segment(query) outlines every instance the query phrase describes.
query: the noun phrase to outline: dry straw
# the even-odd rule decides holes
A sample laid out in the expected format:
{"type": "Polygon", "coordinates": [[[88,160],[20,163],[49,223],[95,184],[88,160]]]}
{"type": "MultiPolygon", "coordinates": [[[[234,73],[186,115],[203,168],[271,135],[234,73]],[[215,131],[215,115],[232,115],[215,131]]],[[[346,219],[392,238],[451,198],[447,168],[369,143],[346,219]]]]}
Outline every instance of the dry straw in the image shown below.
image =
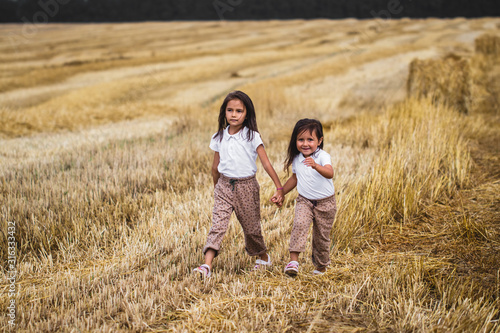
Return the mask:
{"type": "Polygon", "coordinates": [[[470,111],[471,99],[471,86],[469,61],[458,56],[454,55],[449,55],[442,59],[438,59],[422,60],[416,59],[411,62],[407,84],[407,93],[409,97],[415,97],[419,98],[426,97],[431,97],[435,102],[447,104],[463,113],[467,113],[470,111]]]}
{"type": "Polygon", "coordinates": [[[471,60],[471,70],[473,82],[473,89],[472,93],[474,97],[473,102],[473,108],[474,112],[494,114],[499,114],[500,110],[500,37],[488,34],[486,34],[477,38],[475,42],[475,54],[471,60]]]}
{"type": "Polygon", "coordinates": [[[475,40],[475,49],[476,53],[480,53],[486,55],[496,56],[500,56],[500,36],[490,35],[491,34],[486,34],[479,37],[475,40]]]}

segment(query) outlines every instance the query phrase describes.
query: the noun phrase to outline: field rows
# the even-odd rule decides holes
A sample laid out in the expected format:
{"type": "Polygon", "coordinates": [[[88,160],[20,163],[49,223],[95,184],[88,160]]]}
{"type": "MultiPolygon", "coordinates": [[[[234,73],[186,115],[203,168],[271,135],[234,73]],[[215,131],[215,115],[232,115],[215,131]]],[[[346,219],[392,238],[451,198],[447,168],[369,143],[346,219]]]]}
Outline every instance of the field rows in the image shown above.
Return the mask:
{"type": "MultiPolygon", "coordinates": [[[[21,25],[0,26],[0,211],[3,245],[7,221],[16,221],[17,259],[17,331],[24,331],[263,331],[335,331],[500,332],[498,298],[500,294],[499,164],[500,124],[493,97],[500,74],[500,63],[478,56],[473,41],[485,33],[499,34],[499,19],[405,20],[374,20],[234,22],[186,22],[123,24],[45,25],[33,37],[24,38],[21,25]],[[232,88],[248,92],[256,105],[258,125],[271,161],[283,180],[287,176],[282,167],[291,130],[298,118],[319,118],[325,126],[325,150],[332,154],[339,211],[333,231],[332,266],[324,277],[311,276],[310,248],[301,258],[301,273],[295,281],[284,276],[296,191],[290,194],[281,210],[269,203],[274,187],[260,165],[257,177],[261,186],[262,228],[275,265],[267,272],[250,272],[253,260],[245,254],[242,232],[234,216],[210,282],[197,280],[190,271],[203,260],[201,251],[211,224],[213,189],[210,168],[213,155],[208,146],[210,136],[215,132],[220,101],[232,88]],[[470,62],[477,87],[473,92],[479,106],[468,116],[430,99],[407,99],[406,86],[412,59],[437,59],[451,53],[470,62]]],[[[7,247],[2,245],[2,274],[6,276],[7,247]]],[[[7,307],[7,293],[1,293],[0,307],[7,307]]],[[[0,329],[8,329],[7,317],[1,317],[0,329]]]]}

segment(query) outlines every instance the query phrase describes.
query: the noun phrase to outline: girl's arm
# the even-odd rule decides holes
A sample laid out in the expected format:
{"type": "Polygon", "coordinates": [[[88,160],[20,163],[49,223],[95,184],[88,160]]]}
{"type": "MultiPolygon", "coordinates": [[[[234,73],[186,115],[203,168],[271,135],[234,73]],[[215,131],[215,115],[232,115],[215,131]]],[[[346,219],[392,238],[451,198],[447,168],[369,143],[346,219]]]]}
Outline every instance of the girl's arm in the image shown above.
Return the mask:
{"type": "Polygon", "coordinates": [[[292,175],[287,181],[283,187],[284,189],[284,195],[285,195],[295,188],[297,184],[297,178],[295,173],[292,174],[292,175]]]}
{"type": "Polygon", "coordinates": [[[332,179],[334,174],[333,168],[331,165],[327,164],[323,166],[319,164],[316,163],[313,158],[309,157],[302,162],[306,165],[309,166],[318,172],[324,177],[330,179],[332,179]]]}
{"type": "Polygon", "coordinates": [[[217,183],[220,176],[220,174],[218,171],[218,166],[220,161],[220,157],[219,152],[215,152],[211,171],[213,179],[214,184],[214,188],[217,183]]]}
{"type": "Polygon", "coordinates": [[[279,190],[278,189],[278,188],[282,188],[281,182],[279,178],[271,164],[268,158],[263,145],[259,145],[258,149],[257,147],[257,152],[260,160],[265,170],[269,175],[273,181],[276,187],[277,191],[277,197],[280,201],[283,200],[283,189],[279,190]]]}
{"type": "MultiPolygon", "coordinates": [[[[295,188],[297,184],[297,180],[295,172],[287,181],[284,185],[283,188],[284,195],[285,195],[295,188]]],[[[283,203],[284,199],[280,201],[278,198],[277,193],[271,198],[271,201],[278,205],[278,207],[281,207],[283,203]]]]}

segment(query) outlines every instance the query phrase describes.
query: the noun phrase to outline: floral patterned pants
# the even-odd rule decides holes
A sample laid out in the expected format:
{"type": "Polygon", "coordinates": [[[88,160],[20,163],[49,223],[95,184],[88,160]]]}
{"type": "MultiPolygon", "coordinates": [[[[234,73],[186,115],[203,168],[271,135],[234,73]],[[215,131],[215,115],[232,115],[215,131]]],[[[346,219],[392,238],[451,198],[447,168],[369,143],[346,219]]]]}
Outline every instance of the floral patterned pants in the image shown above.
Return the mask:
{"type": "Polygon", "coordinates": [[[214,205],[212,223],[203,252],[204,254],[209,249],[214,249],[218,253],[221,248],[222,239],[228,228],[231,215],[233,210],[244,232],[246,252],[251,256],[256,256],[267,252],[261,229],[259,184],[254,176],[243,178],[229,178],[221,174],[214,191],[214,205]]]}
{"type": "Polygon", "coordinates": [[[312,260],[315,268],[322,269],[330,264],[330,245],[331,243],[330,234],[337,210],[335,195],[319,200],[310,200],[300,195],[296,199],[295,216],[291,235],[289,252],[305,252],[306,241],[311,223],[313,223],[312,244],[312,260]]]}

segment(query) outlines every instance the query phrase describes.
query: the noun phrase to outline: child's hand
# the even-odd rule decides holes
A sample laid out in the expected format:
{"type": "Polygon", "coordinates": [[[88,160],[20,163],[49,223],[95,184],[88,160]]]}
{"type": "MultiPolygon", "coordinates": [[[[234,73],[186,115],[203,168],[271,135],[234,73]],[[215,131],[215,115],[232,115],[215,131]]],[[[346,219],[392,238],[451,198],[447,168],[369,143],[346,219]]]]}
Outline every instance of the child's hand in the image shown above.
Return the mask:
{"type": "Polygon", "coordinates": [[[316,169],[316,165],[317,165],[313,158],[311,157],[307,157],[303,162],[306,166],[313,167],[311,168],[316,169]]]}
{"type": "Polygon", "coordinates": [[[279,206],[279,202],[277,197],[276,194],[272,196],[270,200],[270,201],[274,203],[278,206],[279,206]]]}
{"type": "Polygon", "coordinates": [[[277,205],[279,207],[281,207],[283,203],[284,199],[283,190],[277,190],[271,199],[271,201],[277,205]]]}

